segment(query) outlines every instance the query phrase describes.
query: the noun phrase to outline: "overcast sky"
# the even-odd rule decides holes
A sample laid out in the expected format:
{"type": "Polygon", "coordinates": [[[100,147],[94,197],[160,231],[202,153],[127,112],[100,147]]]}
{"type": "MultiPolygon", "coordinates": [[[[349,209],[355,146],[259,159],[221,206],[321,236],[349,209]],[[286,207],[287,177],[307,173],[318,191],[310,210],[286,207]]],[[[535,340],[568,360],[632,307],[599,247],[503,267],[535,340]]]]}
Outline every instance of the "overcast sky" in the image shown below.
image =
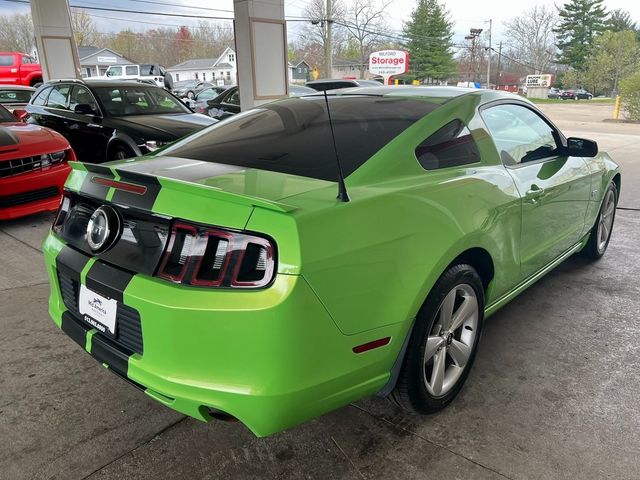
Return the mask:
{"type": "MultiPolygon", "coordinates": [[[[455,25],[455,41],[461,41],[471,27],[487,29],[486,19],[493,19],[493,37],[495,44],[501,39],[504,31],[503,22],[518,15],[535,4],[552,6],[564,0],[530,0],[525,2],[504,0],[447,0],[445,4],[455,25]]],[[[71,5],[94,7],[104,7],[194,15],[232,17],[233,0],[154,0],[150,2],[142,0],[72,0],[71,5]],[[183,6],[162,6],[157,3],[164,3],[183,6]]],[[[87,10],[93,17],[101,32],[111,32],[128,26],[136,31],[158,26],[177,26],[182,24],[191,25],[197,21],[186,18],[116,13],[92,10],[87,10]]],[[[417,0],[394,0],[388,11],[388,20],[393,30],[400,31],[410,12],[415,6],[417,0]]],[[[640,23],[640,0],[605,0],[604,4],[608,10],[619,8],[629,11],[634,21],[640,23]]],[[[304,8],[308,0],[285,0],[285,15],[293,17],[302,16],[304,8]]],[[[28,5],[0,0],[0,14],[9,14],[16,12],[24,13],[29,11],[28,5]]],[[[288,28],[293,39],[300,26],[299,22],[290,22],[288,28]]],[[[341,0],[347,4],[351,0],[341,0]]]]}

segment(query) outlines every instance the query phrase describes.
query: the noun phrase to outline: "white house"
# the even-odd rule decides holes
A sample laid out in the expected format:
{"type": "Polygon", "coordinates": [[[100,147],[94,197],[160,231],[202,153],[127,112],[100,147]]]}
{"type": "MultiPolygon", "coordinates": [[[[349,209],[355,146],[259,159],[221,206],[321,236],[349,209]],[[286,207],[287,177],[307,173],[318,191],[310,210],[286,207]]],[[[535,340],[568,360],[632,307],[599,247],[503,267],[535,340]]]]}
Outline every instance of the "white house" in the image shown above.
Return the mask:
{"type": "Polygon", "coordinates": [[[235,85],[237,82],[237,73],[236,52],[228,46],[218,58],[204,59],[192,59],[173,66],[167,69],[175,82],[187,80],[198,80],[210,82],[219,85],[235,85]]]}

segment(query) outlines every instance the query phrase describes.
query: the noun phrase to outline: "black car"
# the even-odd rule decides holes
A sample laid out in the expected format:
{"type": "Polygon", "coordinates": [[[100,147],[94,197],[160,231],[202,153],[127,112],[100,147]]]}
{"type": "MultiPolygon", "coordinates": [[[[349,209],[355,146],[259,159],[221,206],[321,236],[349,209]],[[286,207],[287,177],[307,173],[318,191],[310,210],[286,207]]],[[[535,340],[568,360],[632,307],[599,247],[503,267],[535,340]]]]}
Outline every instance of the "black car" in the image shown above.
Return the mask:
{"type": "Polygon", "coordinates": [[[186,99],[182,99],[191,109],[198,113],[207,114],[207,101],[214,99],[230,87],[226,86],[213,86],[200,91],[192,100],[186,99]]]}
{"type": "Polygon", "coordinates": [[[49,81],[36,91],[26,109],[29,115],[28,121],[56,130],[67,138],[79,160],[94,163],[137,156],[151,152],[163,145],[195,132],[216,122],[212,118],[194,112],[163,88],[142,83],[123,80],[72,80],[49,81]]]}
{"type": "MultiPolygon", "coordinates": [[[[215,98],[207,101],[207,111],[210,116],[216,119],[222,119],[240,112],[240,99],[237,85],[229,88],[215,98]]],[[[316,93],[318,92],[308,87],[297,85],[289,85],[289,97],[295,97],[316,93]]]]}
{"type": "Polygon", "coordinates": [[[321,91],[355,87],[380,86],[383,84],[374,80],[364,80],[360,79],[356,80],[352,79],[320,79],[307,82],[305,85],[317,91],[321,91]]]}
{"type": "Polygon", "coordinates": [[[583,89],[577,89],[575,90],[566,90],[560,94],[560,98],[564,100],[571,99],[575,100],[584,99],[591,100],[593,97],[593,95],[587,91],[583,89]]]}

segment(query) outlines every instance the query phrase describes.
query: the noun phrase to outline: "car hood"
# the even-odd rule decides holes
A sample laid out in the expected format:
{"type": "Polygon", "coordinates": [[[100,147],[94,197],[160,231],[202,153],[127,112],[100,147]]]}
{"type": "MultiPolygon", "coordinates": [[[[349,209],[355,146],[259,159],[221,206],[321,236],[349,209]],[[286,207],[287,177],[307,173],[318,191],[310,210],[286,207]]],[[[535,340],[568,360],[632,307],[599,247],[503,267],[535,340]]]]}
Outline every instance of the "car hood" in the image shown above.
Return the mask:
{"type": "Polygon", "coordinates": [[[37,155],[59,151],[69,148],[69,144],[63,136],[47,128],[38,125],[17,122],[13,123],[4,123],[0,124],[0,160],[3,160],[37,155]]]}
{"type": "Polygon", "coordinates": [[[329,186],[335,187],[335,183],[327,181],[275,172],[188,159],[159,155],[143,157],[110,163],[106,165],[119,171],[155,176],[193,185],[196,188],[204,188],[227,193],[242,197],[248,197],[261,200],[277,202],[286,198],[329,186]]]}
{"type": "Polygon", "coordinates": [[[149,140],[172,141],[197,131],[216,122],[216,120],[205,115],[194,113],[187,113],[183,114],[147,115],[136,115],[117,117],[113,117],[104,120],[105,125],[109,127],[125,131],[134,137],[139,137],[149,140]]]}

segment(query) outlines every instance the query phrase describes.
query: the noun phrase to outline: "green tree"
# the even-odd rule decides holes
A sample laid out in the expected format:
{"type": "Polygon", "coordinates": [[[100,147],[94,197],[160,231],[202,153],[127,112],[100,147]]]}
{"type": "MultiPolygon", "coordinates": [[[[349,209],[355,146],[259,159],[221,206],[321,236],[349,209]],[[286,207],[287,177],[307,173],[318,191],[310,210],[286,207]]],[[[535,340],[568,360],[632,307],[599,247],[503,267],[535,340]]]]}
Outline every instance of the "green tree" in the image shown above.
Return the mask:
{"type": "Polygon", "coordinates": [[[602,89],[614,94],[618,91],[619,80],[636,71],[640,65],[640,46],[633,31],[627,30],[623,31],[606,31],[596,39],[592,56],[585,72],[584,81],[587,86],[594,89],[602,89]]]}
{"type": "Polygon", "coordinates": [[[636,31],[636,22],[632,21],[629,12],[622,9],[616,9],[611,12],[609,18],[606,25],[607,30],[618,32],[627,30],[636,31]]]}
{"type": "Polygon", "coordinates": [[[445,7],[436,0],[418,0],[416,8],[412,11],[410,19],[404,26],[404,35],[408,38],[407,45],[410,56],[410,70],[417,79],[429,79],[441,80],[446,79],[456,72],[456,65],[452,51],[453,23],[450,19],[445,7]]]}
{"type": "Polygon", "coordinates": [[[640,71],[628,76],[620,82],[620,91],[622,98],[623,105],[629,119],[637,121],[640,121],[640,71]]]}
{"type": "Polygon", "coordinates": [[[596,37],[606,29],[607,13],[602,4],[604,0],[571,0],[559,9],[560,21],[554,30],[557,37],[557,46],[560,51],[558,62],[572,67],[579,71],[584,71],[596,37]]]}

